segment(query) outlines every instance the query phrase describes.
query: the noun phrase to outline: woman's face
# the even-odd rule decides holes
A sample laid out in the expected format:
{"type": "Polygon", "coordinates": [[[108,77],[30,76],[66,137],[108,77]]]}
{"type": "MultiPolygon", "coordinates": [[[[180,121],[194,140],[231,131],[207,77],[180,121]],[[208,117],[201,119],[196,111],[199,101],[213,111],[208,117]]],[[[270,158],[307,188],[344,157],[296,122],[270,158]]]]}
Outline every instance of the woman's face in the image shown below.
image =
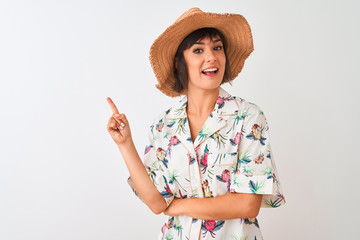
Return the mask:
{"type": "Polygon", "coordinates": [[[219,87],[222,81],[224,75],[226,59],[224,50],[223,49],[223,44],[219,36],[214,36],[212,42],[209,37],[202,39],[198,41],[188,49],[183,52],[187,68],[188,76],[188,89],[204,89],[208,90],[213,89],[219,87]]]}

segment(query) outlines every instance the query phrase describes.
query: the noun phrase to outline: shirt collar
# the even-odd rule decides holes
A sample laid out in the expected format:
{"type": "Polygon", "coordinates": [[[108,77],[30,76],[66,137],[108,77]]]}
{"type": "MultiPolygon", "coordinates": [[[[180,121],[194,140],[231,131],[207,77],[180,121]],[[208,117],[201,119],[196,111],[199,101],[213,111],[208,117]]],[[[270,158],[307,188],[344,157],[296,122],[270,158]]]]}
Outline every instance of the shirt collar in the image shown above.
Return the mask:
{"type": "MultiPolygon", "coordinates": [[[[236,97],[230,94],[221,87],[219,87],[219,95],[214,108],[213,113],[215,112],[219,114],[220,116],[236,114],[239,110],[239,108],[237,104],[236,103],[236,97]]],[[[187,106],[188,96],[184,95],[173,107],[169,109],[169,113],[167,114],[167,118],[172,119],[182,118],[186,118],[187,116],[186,108],[187,106]]]]}

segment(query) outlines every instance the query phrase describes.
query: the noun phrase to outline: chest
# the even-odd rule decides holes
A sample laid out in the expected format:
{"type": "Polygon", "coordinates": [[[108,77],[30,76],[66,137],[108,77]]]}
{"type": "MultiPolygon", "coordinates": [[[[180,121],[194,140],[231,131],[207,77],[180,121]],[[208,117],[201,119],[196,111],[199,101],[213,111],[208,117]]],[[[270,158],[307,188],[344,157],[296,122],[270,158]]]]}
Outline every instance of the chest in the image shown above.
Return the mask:
{"type": "Polygon", "coordinates": [[[206,121],[207,117],[206,118],[202,118],[190,116],[188,116],[188,121],[190,130],[190,134],[193,142],[194,142],[200,131],[202,127],[206,121]]]}

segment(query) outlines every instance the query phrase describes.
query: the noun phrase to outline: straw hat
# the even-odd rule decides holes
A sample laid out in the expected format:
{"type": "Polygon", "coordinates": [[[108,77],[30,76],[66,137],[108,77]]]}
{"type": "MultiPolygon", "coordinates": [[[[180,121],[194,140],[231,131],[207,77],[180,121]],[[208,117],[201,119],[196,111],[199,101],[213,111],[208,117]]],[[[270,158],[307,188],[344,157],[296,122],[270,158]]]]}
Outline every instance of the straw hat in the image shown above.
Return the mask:
{"type": "Polygon", "coordinates": [[[201,28],[210,27],[218,29],[224,36],[226,41],[227,49],[226,49],[231,71],[230,77],[226,82],[233,80],[241,72],[246,58],[250,55],[253,50],[253,41],[250,27],[246,19],[241,14],[233,14],[227,13],[221,14],[201,11],[199,8],[191,8],[184,13],[154,41],[150,49],[150,62],[158,82],[155,86],[166,95],[170,97],[175,97],[186,94],[188,90],[184,90],[181,94],[171,89],[175,82],[175,78],[173,74],[173,61],[178,47],[185,37],[194,31],[201,28]]]}

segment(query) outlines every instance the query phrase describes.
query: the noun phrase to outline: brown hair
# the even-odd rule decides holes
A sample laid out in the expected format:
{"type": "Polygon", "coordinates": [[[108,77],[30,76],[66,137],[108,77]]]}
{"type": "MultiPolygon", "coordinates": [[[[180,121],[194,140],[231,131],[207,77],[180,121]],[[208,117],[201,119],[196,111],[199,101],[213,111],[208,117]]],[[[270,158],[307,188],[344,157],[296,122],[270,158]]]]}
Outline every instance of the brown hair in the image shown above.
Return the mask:
{"type": "Polygon", "coordinates": [[[231,73],[230,70],[230,64],[229,64],[226,52],[226,40],[222,33],[218,30],[214,28],[203,28],[195,30],[191,33],[182,41],[177,50],[174,60],[174,72],[173,72],[175,79],[175,83],[172,89],[179,93],[186,89],[188,85],[188,74],[185,60],[183,54],[184,50],[188,49],[198,41],[207,37],[209,37],[212,42],[214,36],[219,36],[223,44],[223,48],[225,55],[226,60],[225,69],[224,75],[221,84],[225,82],[229,78],[231,73]],[[177,64],[175,64],[175,59],[177,60],[177,64]]]}

